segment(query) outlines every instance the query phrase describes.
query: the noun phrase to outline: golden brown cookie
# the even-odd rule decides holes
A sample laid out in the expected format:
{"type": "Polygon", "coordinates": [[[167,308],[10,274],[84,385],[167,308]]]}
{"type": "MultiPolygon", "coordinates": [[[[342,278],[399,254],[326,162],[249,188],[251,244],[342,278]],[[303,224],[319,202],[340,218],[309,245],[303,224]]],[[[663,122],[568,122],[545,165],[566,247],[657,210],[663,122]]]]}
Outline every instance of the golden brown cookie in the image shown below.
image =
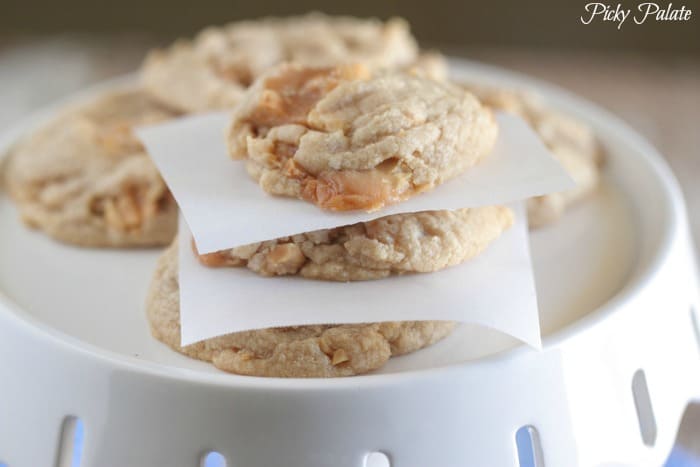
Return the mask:
{"type": "Polygon", "coordinates": [[[513,224],[513,212],[506,207],[492,206],[451,211],[432,211],[391,215],[367,222],[341,227],[316,231],[244,246],[199,256],[204,265],[219,267],[225,266],[246,267],[262,276],[300,275],[305,278],[338,281],[352,281],[378,279],[395,274],[434,272],[463,262],[478,255],[493,241],[513,224]]]}
{"type": "Polygon", "coordinates": [[[374,76],[362,65],[350,65],[330,68],[312,68],[294,64],[284,64],[266,73],[247,91],[244,100],[235,108],[228,138],[229,152],[234,159],[247,159],[247,170],[265,191],[272,194],[300,198],[329,210],[376,210],[426,191],[462,173],[491,152],[497,138],[497,125],[491,111],[482,106],[474,96],[450,84],[404,73],[393,72],[374,76]]]}
{"type": "Polygon", "coordinates": [[[306,15],[283,18],[270,18],[232,23],[221,27],[208,27],[191,40],[180,40],[166,50],[157,50],[148,55],[142,69],[144,87],[157,99],[184,112],[194,112],[230,108],[238,102],[246,88],[266,70],[283,62],[294,62],[314,66],[330,66],[361,61],[373,69],[413,68],[424,74],[438,78],[445,75],[445,60],[437,53],[421,55],[405,21],[396,18],[383,22],[378,20],[328,16],[318,13],[311,13],[306,15]]]}
{"type": "Polygon", "coordinates": [[[472,84],[464,86],[478,96],[483,104],[492,108],[512,113],[524,119],[539,135],[545,145],[563,166],[576,183],[576,187],[565,192],[553,193],[529,199],[527,204],[529,224],[534,228],[548,224],[558,219],[568,206],[589,195],[596,190],[599,182],[603,157],[603,152],[592,128],[577,119],[548,108],[535,94],[507,89],[472,84]]]}
{"type": "Polygon", "coordinates": [[[211,362],[221,370],[244,375],[275,377],[333,377],[359,375],[382,367],[390,357],[412,352],[432,344],[447,336],[454,329],[455,323],[443,321],[415,321],[362,324],[318,325],[275,328],[234,333],[211,339],[185,347],[180,347],[179,296],[177,254],[177,241],[160,257],[147,300],[147,314],[153,336],[175,350],[193,358],[211,362]]]}
{"type": "Polygon", "coordinates": [[[61,241],[82,246],[115,247],[166,245],[171,241],[176,231],[177,207],[161,177],[132,130],[133,126],[157,122],[173,117],[173,112],[152,101],[139,89],[131,89],[106,93],[86,103],[68,110],[20,142],[10,153],[4,171],[5,184],[16,203],[24,222],[61,241]]]}

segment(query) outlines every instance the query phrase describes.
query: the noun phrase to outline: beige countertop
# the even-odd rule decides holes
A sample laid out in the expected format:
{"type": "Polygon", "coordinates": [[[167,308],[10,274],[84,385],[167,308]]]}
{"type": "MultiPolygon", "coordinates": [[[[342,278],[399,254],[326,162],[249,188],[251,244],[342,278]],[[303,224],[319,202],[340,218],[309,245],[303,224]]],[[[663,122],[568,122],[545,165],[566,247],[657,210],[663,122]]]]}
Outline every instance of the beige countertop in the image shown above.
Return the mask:
{"type": "MultiPolygon", "coordinates": [[[[669,162],[680,182],[686,199],[696,245],[700,242],[700,124],[700,60],[665,59],[661,61],[629,56],[543,53],[528,51],[481,50],[462,54],[470,58],[508,67],[555,83],[595,102],[620,116],[651,141],[669,162]]],[[[86,85],[133,70],[138,66],[149,39],[126,37],[106,39],[69,38],[65,37],[37,40],[0,40],[0,129],[27,113],[86,85]]],[[[682,463],[686,467],[700,464],[700,404],[688,410],[679,437],[679,445],[696,457],[696,463],[682,463]]]]}

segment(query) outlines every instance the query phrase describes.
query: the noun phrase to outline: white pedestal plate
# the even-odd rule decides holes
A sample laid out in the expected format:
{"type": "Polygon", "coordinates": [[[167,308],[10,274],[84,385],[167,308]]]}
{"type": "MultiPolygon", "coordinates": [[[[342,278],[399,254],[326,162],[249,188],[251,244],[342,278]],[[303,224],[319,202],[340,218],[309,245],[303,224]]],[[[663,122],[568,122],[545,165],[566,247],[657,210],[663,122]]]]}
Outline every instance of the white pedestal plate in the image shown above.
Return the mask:
{"type": "MultiPolygon", "coordinates": [[[[533,233],[532,240],[545,347],[538,353],[492,331],[464,326],[442,343],[414,355],[398,358],[376,375],[330,380],[261,379],[222,374],[202,363],[175,354],[149,337],[143,311],[143,301],[157,251],[93,251],[60,245],[21,226],[5,194],[0,197],[0,460],[10,467],[56,466],[63,423],[70,416],[81,418],[85,427],[84,467],[195,467],[210,449],[222,453],[230,467],[361,467],[369,452],[384,452],[393,467],[519,466],[514,433],[525,425],[537,430],[538,463],[545,466],[659,465],[669,452],[686,403],[700,394],[700,310],[697,271],[683,204],[677,184],[655,150],[618,120],[589,104],[556,89],[514,74],[472,63],[453,62],[456,76],[537,88],[556,106],[592,123],[610,153],[602,192],[568,213],[559,224],[533,233]],[[469,355],[451,353],[451,345],[461,338],[475,342],[469,355]]],[[[53,112],[51,108],[42,116],[29,119],[3,135],[2,148],[53,112]]]]}

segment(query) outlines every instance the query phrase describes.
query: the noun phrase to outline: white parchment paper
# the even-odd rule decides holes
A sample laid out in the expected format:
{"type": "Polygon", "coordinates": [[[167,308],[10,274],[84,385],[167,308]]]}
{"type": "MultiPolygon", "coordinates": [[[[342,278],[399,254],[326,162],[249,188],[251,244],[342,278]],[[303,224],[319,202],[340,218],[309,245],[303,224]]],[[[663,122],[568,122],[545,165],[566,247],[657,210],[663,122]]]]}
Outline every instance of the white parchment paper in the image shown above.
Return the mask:
{"type": "Polygon", "coordinates": [[[536,348],[541,347],[537,302],[529,250],[526,220],[522,204],[515,205],[516,223],[477,257],[460,265],[430,274],[414,274],[371,281],[341,283],[311,280],[293,277],[261,277],[245,268],[210,268],[200,265],[192,251],[190,233],[185,222],[180,222],[179,247],[179,268],[182,346],[227,333],[276,326],[330,323],[349,323],[412,320],[451,320],[487,326],[508,334],[536,348]]]}
{"type": "Polygon", "coordinates": [[[338,213],[325,211],[305,201],[267,195],[249,176],[242,161],[232,161],[227,154],[223,135],[231,117],[226,113],[211,113],[179,119],[155,126],[139,128],[137,132],[175,197],[192,232],[198,249],[203,254],[246,244],[304,232],[361,222],[396,213],[444,209],[455,209],[508,203],[543,194],[571,189],[575,184],[561,166],[554,160],[535,133],[519,118],[503,113],[497,114],[499,137],[494,151],[484,161],[461,176],[439,186],[431,192],[418,195],[406,201],[372,213],[357,211],[338,213]]]}

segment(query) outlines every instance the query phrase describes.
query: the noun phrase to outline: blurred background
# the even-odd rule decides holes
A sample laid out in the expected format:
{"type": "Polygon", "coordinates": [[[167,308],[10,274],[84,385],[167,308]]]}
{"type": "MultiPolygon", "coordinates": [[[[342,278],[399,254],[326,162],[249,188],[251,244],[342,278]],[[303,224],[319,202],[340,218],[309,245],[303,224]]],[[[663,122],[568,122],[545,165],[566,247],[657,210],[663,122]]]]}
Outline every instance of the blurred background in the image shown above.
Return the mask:
{"type": "MultiPolygon", "coordinates": [[[[147,49],[166,45],[177,37],[191,35],[206,25],[270,15],[288,15],[317,10],[332,14],[406,18],[424,48],[439,48],[446,53],[508,67],[553,82],[583,96],[616,113],[652,141],[671,164],[684,190],[696,243],[700,242],[700,15],[700,0],[674,0],[672,7],[692,10],[690,21],[648,21],[638,26],[629,17],[618,30],[617,23],[595,20],[585,26],[581,21],[587,1],[541,0],[533,3],[514,0],[481,1],[357,0],[350,2],[310,1],[260,1],[246,2],[215,0],[197,2],[182,0],[122,0],[117,2],[33,0],[0,0],[0,129],[41,106],[92,83],[137,69],[147,49]]],[[[700,467],[700,406],[691,407],[685,417],[677,446],[667,464],[671,467],[700,467]]],[[[624,1],[621,7],[636,9],[640,1],[624,1]]],[[[670,2],[659,1],[660,8],[666,8],[670,2]]],[[[619,2],[608,2],[613,9],[619,2]]]]}
{"type": "MultiPolygon", "coordinates": [[[[410,21],[417,36],[426,44],[445,47],[481,46],[518,47],[572,50],[622,51],[661,56],[688,56],[700,53],[700,29],[697,21],[679,22],[658,22],[650,20],[641,25],[633,24],[630,17],[618,31],[614,23],[598,21],[585,25],[579,21],[587,1],[540,0],[534,3],[514,0],[466,1],[433,0],[429,2],[417,0],[355,0],[351,2],[337,2],[312,0],[247,2],[226,0],[208,0],[201,2],[170,0],[102,2],[91,0],[56,1],[46,0],[25,1],[17,0],[4,0],[0,22],[0,30],[9,34],[43,34],[79,33],[105,35],[114,34],[147,34],[168,39],[184,34],[189,35],[209,24],[216,24],[232,20],[270,15],[286,15],[315,10],[329,13],[379,17],[402,16],[410,21]]],[[[675,9],[682,5],[698,13],[699,0],[672,2],[675,9]]],[[[640,2],[627,1],[622,6],[633,9],[640,2]]],[[[605,2],[614,7],[619,2],[605,2]]],[[[669,2],[659,2],[664,7],[669,2]]]]}

